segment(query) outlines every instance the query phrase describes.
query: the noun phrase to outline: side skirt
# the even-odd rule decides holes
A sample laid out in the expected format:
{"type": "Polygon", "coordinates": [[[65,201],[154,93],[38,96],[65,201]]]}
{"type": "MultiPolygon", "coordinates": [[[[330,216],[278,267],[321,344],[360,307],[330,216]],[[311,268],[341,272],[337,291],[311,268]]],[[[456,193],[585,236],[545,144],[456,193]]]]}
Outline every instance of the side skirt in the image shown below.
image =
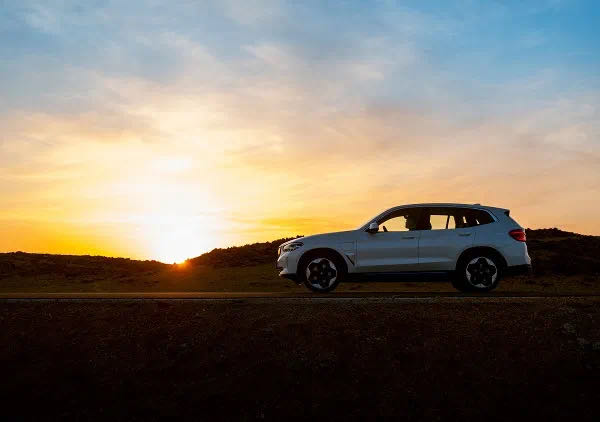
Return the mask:
{"type": "Polygon", "coordinates": [[[386,272],[354,273],[348,274],[347,281],[361,282],[366,281],[387,281],[391,282],[404,281],[408,282],[412,281],[425,282],[451,281],[454,271],[421,271],[423,272],[414,271],[410,272],[386,272]]]}

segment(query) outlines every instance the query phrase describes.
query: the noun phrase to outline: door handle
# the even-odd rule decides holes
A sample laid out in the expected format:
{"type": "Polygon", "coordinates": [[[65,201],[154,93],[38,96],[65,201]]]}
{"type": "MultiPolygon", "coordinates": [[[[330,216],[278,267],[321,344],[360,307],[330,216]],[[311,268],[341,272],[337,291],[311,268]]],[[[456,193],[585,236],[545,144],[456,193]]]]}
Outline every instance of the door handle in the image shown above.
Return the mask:
{"type": "Polygon", "coordinates": [[[458,235],[464,237],[471,236],[471,233],[462,233],[458,235]]]}
{"type": "Polygon", "coordinates": [[[405,236],[403,237],[401,238],[403,239],[415,239],[415,236],[405,236]]]}

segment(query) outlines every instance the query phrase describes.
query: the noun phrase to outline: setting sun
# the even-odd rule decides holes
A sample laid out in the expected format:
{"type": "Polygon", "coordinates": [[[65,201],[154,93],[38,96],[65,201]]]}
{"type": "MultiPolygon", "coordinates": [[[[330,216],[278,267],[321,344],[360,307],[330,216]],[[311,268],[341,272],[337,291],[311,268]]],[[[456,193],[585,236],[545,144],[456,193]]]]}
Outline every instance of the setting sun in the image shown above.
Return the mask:
{"type": "Polygon", "coordinates": [[[158,230],[148,228],[151,256],[160,261],[167,263],[181,263],[188,259],[199,255],[212,249],[213,247],[218,246],[218,242],[207,232],[205,228],[198,226],[190,226],[183,223],[180,227],[176,224],[171,225],[167,224],[163,226],[158,230]]]}

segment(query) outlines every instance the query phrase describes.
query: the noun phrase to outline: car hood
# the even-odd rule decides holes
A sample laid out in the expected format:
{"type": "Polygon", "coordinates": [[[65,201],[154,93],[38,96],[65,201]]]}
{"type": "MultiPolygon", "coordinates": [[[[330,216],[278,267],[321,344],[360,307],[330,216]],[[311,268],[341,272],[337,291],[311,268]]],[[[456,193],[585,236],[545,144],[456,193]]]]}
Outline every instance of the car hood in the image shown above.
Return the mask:
{"type": "Polygon", "coordinates": [[[327,233],[311,235],[298,238],[291,240],[280,245],[280,246],[284,246],[291,243],[296,242],[301,242],[307,244],[319,243],[326,240],[329,241],[343,241],[347,240],[352,233],[356,232],[356,230],[350,230],[348,231],[344,231],[327,233]]]}

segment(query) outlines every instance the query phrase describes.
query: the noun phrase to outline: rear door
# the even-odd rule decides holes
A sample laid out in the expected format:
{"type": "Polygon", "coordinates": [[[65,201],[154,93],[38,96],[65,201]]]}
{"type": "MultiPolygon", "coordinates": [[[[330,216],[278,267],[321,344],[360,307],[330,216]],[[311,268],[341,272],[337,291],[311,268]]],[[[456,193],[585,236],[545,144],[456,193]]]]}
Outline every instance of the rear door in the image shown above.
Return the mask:
{"type": "Polygon", "coordinates": [[[474,227],[470,227],[466,219],[466,209],[458,208],[427,207],[423,209],[419,225],[420,230],[419,245],[419,271],[451,271],[455,269],[456,261],[460,253],[472,245],[475,237],[474,227]]]}

